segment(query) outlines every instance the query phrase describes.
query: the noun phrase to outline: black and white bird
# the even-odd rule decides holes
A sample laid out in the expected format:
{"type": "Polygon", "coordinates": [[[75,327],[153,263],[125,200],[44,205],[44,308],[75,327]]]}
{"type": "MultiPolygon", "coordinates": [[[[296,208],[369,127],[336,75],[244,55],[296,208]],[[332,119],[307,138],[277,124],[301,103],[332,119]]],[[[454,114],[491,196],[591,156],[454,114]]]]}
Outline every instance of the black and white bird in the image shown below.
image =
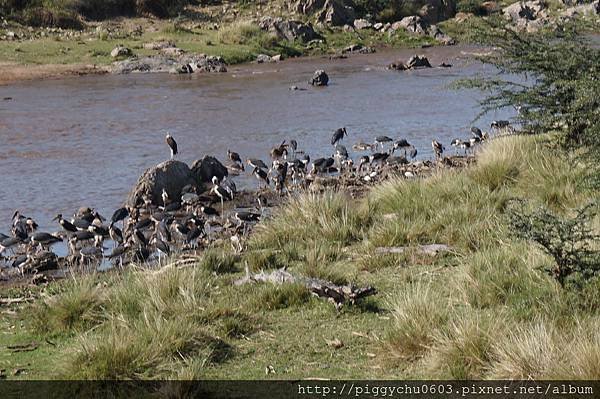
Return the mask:
{"type": "Polygon", "coordinates": [[[217,177],[213,176],[212,180],[213,186],[211,190],[212,193],[219,197],[221,204],[221,213],[225,212],[224,211],[224,202],[225,200],[229,200],[233,199],[229,191],[220,185],[217,177]]]}
{"type": "Polygon", "coordinates": [[[411,158],[415,158],[417,154],[417,149],[412,145],[405,139],[401,139],[393,143],[392,152],[393,153],[396,149],[400,149],[404,151],[404,154],[405,158],[408,154],[411,158]]]}
{"type": "Polygon", "coordinates": [[[72,233],[78,231],[77,227],[75,225],[68,221],[63,218],[62,214],[58,214],[53,220],[58,221],[58,222],[65,231],[72,233]]]}
{"type": "Polygon", "coordinates": [[[377,163],[381,164],[387,160],[390,155],[388,152],[380,152],[376,153],[373,153],[373,154],[369,156],[369,163],[372,164],[377,164],[377,163]]]}
{"type": "Polygon", "coordinates": [[[259,189],[262,184],[265,184],[265,186],[269,186],[270,182],[268,177],[268,173],[264,170],[260,168],[256,167],[254,167],[252,174],[258,179],[259,183],[259,189]]]}
{"type": "Polygon", "coordinates": [[[173,159],[178,153],[178,147],[176,142],[174,138],[168,133],[167,134],[165,138],[166,143],[169,147],[171,151],[171,159],[173,159]]]}
{"type": "Polygon", "coordinates": [[[52,245],[59,242],[62,242],[62,238],[52,234],[44,232],[38,232],[31,235],[30,240],[33,245],[38,245],[44,248],[52,245]]]}
{"type": "Polygon", "coordinates": [[[240,156],[237,152],[233,152],[228,149],[227,152],[228,158],[233,162],[240,165],[243,171],[244,169],[241,157],[240,156]]]}
{"type": "Polygon", "coordinates": [[[266,170],[267,170],[270,168],[262,161],[263,160],[250,158],[251,159],[247,159],[247,164],[253,168],[258,168],[266,170]]]}
{"type": "Polygon", "coordinates": [[[117,209],[113,214],[111,218],[111,224],[114,224],[124,220],[124,219],[128,217],[130,213],[128,208],[127,207],[124,207],[117,209]]]}
{"type": "Polygon", "coordinates": [[[471,142],[469,141],[465,141],[458,139],[453,139],[450,145],[456,148],[460,148],[464,150],[466,155],[468,149],[471,148],[471,142]]]}
{"type": "Polygon", "coordinates": [[[383,146],[386,142],[387,143],[394,141],[390,137],[383,135],[379,136],[377,136],[374,141],[374,145],[376,149],[380,145],[383,147],[383,146]]]}
{"type": "Polygon", "coordinates": [[[170,256],[171,252],[171,248],[170,247],[166,242],[161,239],[157,237],[154,237],[151,242],[155,247],[157,251],[159,254],[159,262],[160,262],[162,255],[170,256]]]}
{"type": "Polygon", "coordinates": [[[335,160],[331,157],[327,158],[319,158],[315,160],[312,162],[312,166],[311,173],[323,173],[328,172],[330,168],[334,165],[335,160]]]}
{"type": "Polygon", "coordinates": [[[200,209],[203,214],[210,217],[216,217],[220,216],[219,212],[214,208],[209,206],[202,206],[200,209]]]}
{"type": "Polygon", "coordinates": [[[260,220],[261,216],[259,213],[257,213],[246,211],[237,211],[239,212],[235,212],[234,216],[235,218],[240,224],[244,222],[256,222],[260,220]]]}
{"type": "Polygon", "coordinates": [[[439,142],[435,140],[433,140],[432,143],[432,148],[435,154],[436,159],[442,158],[441,157],[445,149],[445,147],[439,142]]]}
{"type": "Polygon", "coordinates": [[[335,147],[335,156],[342,159],[347,159],[349,156],[348,152],[345,146],[340,144],[337,144],[335,147]]]}
{"type": "Polygon", "coordinates": [[[471,127],[471,129],[470,130],[472,135],[476,138],[481,139],[479,140],[483,139],[483,133],[479,128],[475,127],[471,127]]]}
{"type": "Polygon", "coordinates": [[[331,144],[334,146],[346,136],[347,136],[347,131],[345,127],[341,127],[343,128],[338,128],[333,134],[331,140],[331,144]]]}
{"type": "Polygon", "coordinates": [[[298,147],[297,141],[295,139],[291,139],[293,140],[290,140],[290,147],[292,150],[292,155],[295,159],[296,152],[298,147]]]}
{"type": "Polygon", "coordinates": [[[493,120],[490,126],[493,129],[502,129],[507,128],[510,126],[510,122],[507,120],[493,120]]]}

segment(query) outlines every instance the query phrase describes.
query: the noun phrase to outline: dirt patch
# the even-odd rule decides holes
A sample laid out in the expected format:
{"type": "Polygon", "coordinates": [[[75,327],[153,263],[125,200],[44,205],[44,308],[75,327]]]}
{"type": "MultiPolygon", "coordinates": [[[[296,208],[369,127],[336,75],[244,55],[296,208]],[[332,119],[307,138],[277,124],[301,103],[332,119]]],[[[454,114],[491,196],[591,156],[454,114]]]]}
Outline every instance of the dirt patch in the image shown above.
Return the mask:
{"type": "Polygon", "coordinates": [[[37,79],[58,78],[68,76],[72,76],[94,74],[103,74],[108,72],[105,68],[92,65],[77,64],[71,65],[50,64],[48,65],[23,65],[11,63],[0,63],[0,85],[5,85],[19,81],[33,80],[37,79]]]}

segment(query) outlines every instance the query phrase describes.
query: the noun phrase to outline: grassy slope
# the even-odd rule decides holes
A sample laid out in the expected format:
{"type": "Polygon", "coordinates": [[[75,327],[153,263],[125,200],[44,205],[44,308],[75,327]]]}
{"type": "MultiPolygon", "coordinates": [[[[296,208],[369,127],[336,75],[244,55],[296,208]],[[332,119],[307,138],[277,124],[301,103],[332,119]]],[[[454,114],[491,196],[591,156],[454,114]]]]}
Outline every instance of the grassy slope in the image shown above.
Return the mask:
{"type": "Polygon", "coordinates": [[[479,155],[478,164],[463,172],[445,171],[425,180],[398,180],[379,185],[363,200],[350,200],[342,194],[303,195],[280,210],[274,218],[261,224],[249,243],[249,251],[239,259],[218,248],[209,251],[197,266],[185,268],[166,267],[159,271],[141,271],[85,277],[75,282],[50,286],[41,301],[17,309],[16,314],[2,314],[3,341],[24,343],[35,339],[42,344],[37,351],[25,353],[0,352],[0,368],[14,369],[25,364],[30,371],[19,378],[53,378],[62,376],[92,378],[297,378],[314,377],[347,378],[443,377],[454,378],[600,378],[600,319],[594,310],[600,303],[598,287],[576,297],[564,292],[536,267],[551,261],[537,249],[509,237],[502,213],[507,199],[520,196],[562,212],[587,201],[593,194],[579,187],[581,169],[549,148],[543,137],[516,137],[492,141],[479,155]],[[241,276],[244,263],[254,270],[287,266],[292,272],[378,287],[378,295],[361,304],[336,312],[331,304],[309,296],[303,288],[266,285],[234,287],[230,281],[241,276]],[[435,242],[451,244],[453,252],[436,258],[410,253],[402,256],[374,255],[374,247],[382,245],[410,245],[435,242]],[[330,342],[337,339],[344,343],[338,350],[330,342]],[[264,373],[270,365],[276,373],[264,373]],[[44,343],[46,337],[57,346],[44,343]]]}

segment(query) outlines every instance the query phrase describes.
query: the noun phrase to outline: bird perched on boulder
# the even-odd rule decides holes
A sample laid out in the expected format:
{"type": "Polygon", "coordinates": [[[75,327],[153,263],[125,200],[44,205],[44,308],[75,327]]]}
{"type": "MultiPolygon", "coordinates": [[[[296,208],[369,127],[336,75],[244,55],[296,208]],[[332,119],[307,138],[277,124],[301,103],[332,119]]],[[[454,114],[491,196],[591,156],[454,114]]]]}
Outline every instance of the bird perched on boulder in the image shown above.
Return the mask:
{"type": "Polygon", "coordinates": [[[171,151],[171,159],[173,159],[178,153],[178,147],[176,142],[174,138],[168,133],[166,134],[165,140],[171,151]]]}

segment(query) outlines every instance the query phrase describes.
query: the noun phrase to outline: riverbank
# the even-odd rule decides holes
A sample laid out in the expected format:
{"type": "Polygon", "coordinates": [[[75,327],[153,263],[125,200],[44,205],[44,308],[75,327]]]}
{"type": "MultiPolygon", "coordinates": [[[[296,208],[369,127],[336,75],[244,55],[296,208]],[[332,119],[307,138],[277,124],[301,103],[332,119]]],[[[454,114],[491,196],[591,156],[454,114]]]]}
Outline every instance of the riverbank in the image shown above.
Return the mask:
{"type": "Polygon", "coordinates": [[[596,195],[581,183],[586,167],[549,145],[547,136],[515,136],[490,141],[478,152],[476,164],[461,171],[444,169],[425,179],[397,179],[372,187],[363,198],[353,199],[343,191],[305,194],[295,198],[257,226],[241,255],[233,254],[228,242],[210,249],[198,259],[178,260],[157,270],[131,269],[123,272],[92,275],[57,284],[3,292],[0,334],[8,349],[0,351],[0,366],[9,378],[43,379],[48,378],[298,379],[307,378],[434,378],[467,379],[508,378],[597,379],[600,345],[597,289],[574,295],[538,268],[553,262],[546,254],[510,234],[506,218],[506,205],[511,198],[526,198],[533,207],[543,205],[562,215],[592,199],[596,195]],[[320,278],[337,283],[376,287],[377,294],[337,310],[331,303],[312,296],[303,286],[262,283],[236,286],[232,283],[245,275],[246,265],[251,272],[268,271],[284,267],[293,274],[320,278]],[[450,250],[432,254],[419,251],[419,244],[446,244],[450,250]],[[388,254],[378,248],[409,247],[404,254],[388,254]],[[26,352],[10,348],[29,348],[26,352]]]}
{"type": "MultiPolygon", "coordinates": [[[[148,71],[153,65],[162,71],[188,64],[187,58],[204,54],[221,58],[226,64],[233,65],[250,62],[273,62],[292,57],[322,55],[340,57],[353,52],[369,52],[387,48],[416,48],[471,43],[477,39],[472,36],[475,27],[487,18],[504,17],[517,29],[529,32],[555,29],[557,22],[580,21],[583,30],[597,31],[599,8],[597,2],[570,7],[562,3],[531,1],[522,4],[507,2],[450,2],[413,10],[373,10],[357,5],[352,12],[342,12],[339,6],[325,5],[322,11],[317,5],[302,6],[302,1],[292,4],[276,1],[202,5],[188,5],[180,9],[178,17],[160,18],[143,13],[144,17],[129,16],[95,20],[79,15],[66,3],[43,9],[14,11],[15,18],[0,20],[0,85],[19,81],[101,73],[131,71],[131,65],[119,66],[119,61],[132,61],[137,69],[148,71]]],[[[119,14],[116,10],[102,10],[103,15],[119,14]]],[[[188,73],[190,68],[179,68],[188,73]]]]}
{"type": "MultiPolygon", "coordinates": [[[[352,45],[376,48],[418,48],[424,45],[430,46],[437,43],[436,39],[427,35],[411,35],[407,32],[399,30],[393,35],[371,29],[362,30],[322,27],[309,35],[297,36],[304,28],[291,28],[286,26],[283,35],[274,33],[268,26],[264,30],[259,27],[263,15],[278,17],[285,14],[281,8],[269,9],[270,14],[260,14],[251,8],[221,10],[217,5],[196,8],[194,13],[172,19],[140,18],[120,18],[99,22],[88,21],[80,30],[56,28],[41,28],[21,25],[15,22],[6,22],[0,28],[0,76],[0,85],[21,80],[86,74],[110,71],[113,62],[129,59],[164,56],[176,57],[184,53],[189,55],[204,54],[222,57],[226,64],[233,65],[256,61],[259,55],[285,58],[312,55],[341,55],[343,50],[352,45]],[[130,51],[127,55],[115,57],[110,54],[114,49],[122,46],[130,51]]],[[[307,17],[299,18],[298,24],[303,24],[307,17]]]]}

